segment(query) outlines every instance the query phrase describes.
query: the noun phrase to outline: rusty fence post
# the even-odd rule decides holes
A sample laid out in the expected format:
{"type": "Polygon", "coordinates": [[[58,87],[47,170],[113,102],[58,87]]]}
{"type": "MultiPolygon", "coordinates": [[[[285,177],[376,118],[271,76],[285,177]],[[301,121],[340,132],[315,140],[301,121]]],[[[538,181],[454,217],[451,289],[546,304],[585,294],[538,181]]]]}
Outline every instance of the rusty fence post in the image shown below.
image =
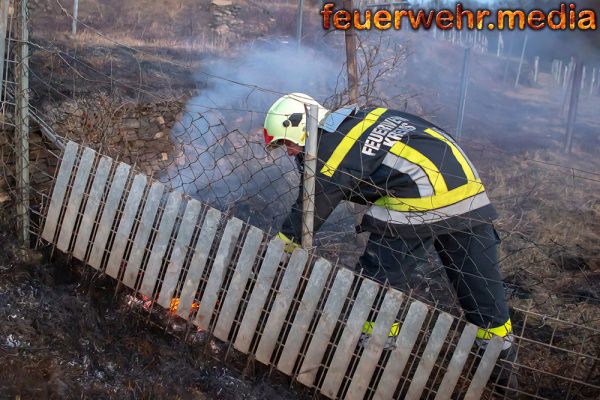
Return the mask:
{"type": "MultiPolygon", "coordinates": [[[[358,76],[358,71],[356,57],[356,34],[353,28],[345,30],[345,40],[347,64],[349,99],[350,103],[357,103],[359,94],[358,85],[359,87],[358,76]]],[[[343,0],[343,7],[348,10],[353,10],[352,0],[343,0]]]]}

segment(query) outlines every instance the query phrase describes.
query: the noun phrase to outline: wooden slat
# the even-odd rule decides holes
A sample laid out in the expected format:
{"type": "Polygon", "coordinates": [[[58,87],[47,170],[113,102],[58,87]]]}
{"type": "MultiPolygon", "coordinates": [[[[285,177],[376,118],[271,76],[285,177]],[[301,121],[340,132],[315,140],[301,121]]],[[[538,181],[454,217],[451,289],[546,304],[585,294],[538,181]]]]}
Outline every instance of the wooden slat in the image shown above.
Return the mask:
{"type": "Polygon", "coordinates": [[[398,385],[398,383],[406,366],[416,341],[421,331],[421,327],[428,313],[428,307],[423,303],[415,300],[410,306],[406,316],[402,322],[402,326],[398,337],[396,341],[396,346],[389,358],[373,398],[379,400],[388,400],[392,398],[398,385]]]}
{"type": "Polygon", "coordinates": [[[293,368],[306,336],[309,327],[314,317],[314,313],[332,267],[328,261],[320,257],[315,263],[298,309],[295,315],[290,332],[288,336],[281,356],[278,362],[277,368],[288,375],[292,374],[293,368]]]}
{"type": "Polygon", "coordinates": [[[224,341],[228,341],[230,331],[234,322],[235,316],[239,307],[239,303],[243,295],[249,277],[253,267],[264,236],[264,232],[258,228],[251,226],[248,232],[231,280],[222,308],[213,333],[218,338],[224,341]]]}
{"type": "Polygon", "coordinates": [[[133,227],[140,203],[143,197],[147,181],[145,175],[137,174],[134,179],[127,198],[123,213],[120,219],[118,228],[114,238],[113,245],[110,252],[109,260],[106,267],[106,274],[114,278],[118,275],[125,250],[133,227]]]}
{"type": "Polygon", "coordinates": [[[75,224],[86,188],[96,155],[95,151],[89,148],[85,148],[79,163],[76,174],[70,194],[65,214],[62,221],[61,228],[57,244],[57,248],[64,252],[68,252],[75,224]]]}
{"type": "Polygon", "coordinates": [[[435,400],[450,400],[461,373],[467,360],[476,337],[478,330],[477,326],[467,323],[464,328],[447,369],[447,371],[440,385],[437,390],[435,400]]]}
{"type": "MultiPolygon", "coordinates": [[[[127,261],[127,265],[122,280],[125,285],[131,288],[134,288],[138,277],[141,264],[148,245],[148,240],[151,234],[152,230],[165,188],[160,182],[153,182],[146,198],[146,201],[140,218],[131,250],[127,261]]],[[[109,266],[121,262],[120,259],[112,260],[112,253],[108,263],[109,266]]],[[[117,268],[116,273],[119,273],[117,268]]],[[[115,279],[118,276],[114,275],[115,279]]]]}
{"type": "Polygon", "coordinates": [[[187,253],[196,225],[198,217],[202,209],[202,203],[192,199],[187,203],[186,208],[176,240],[164,278],[160,294],[158,299],[158,303],[165,308],[169,308],[172,300],[187,253]]]}
{"type": "Polygon", "coordinates": [[[341,268],[337,273],[321,315],[317,324],[315,332],[311,340],[297,378],[297,380],[307,386],[312,386],[318,370],[320,366],[328,344],[354,279],[354,275],[349,269],[341,268]]]}
{"type": "Polygon", "coordinates": [[[283,253],[284,244],[281,239],[273,238],[269,244],[255,284],[239,328],[234,345],[236,349],[244,353],[248,353],[261,313],[283,253]]]}
{"type": "Polygon", "coordinates": [[[200,302],[201,306],[196,316],[194,323],[201,329],[208,330],[209,326],[223,281],[227,269],[229,265],[239,236],[243,225],[242,221],[236,218],[232,218],[227,224],[223,233],[213,264],[207,284],[200,302]]]}
{"type": "Polygon", "coordinates": [[[473,377],[464,399],[467,400],[477,400],[481,398],[488,381],[495,366],[498,358],[503,347],[503,343],[504,339],[495,335],[489,342],[482,358],[473,377]]]}
{"type": "Polygon", "coordinates": [[[283,278],[266,323],[256,353],[256,359],[265,364],[269,364],[273,351],[275,347],[287,314],[291,305],[292,301],[308,259],[308,251],[299,248],[294,251],[286,267],[283,278]]]}
{"type": "Polygon", "coordinates": [[[438,357],[440,351],[445,342],[446,337],[453,321],[453,317],[446,313],[441,313],[438,318],[431,334],[416,371],[412,378],[412,380],[405,398],[407,400],[419,400],[424,390],[432,370],[438,357]]]}
{"type": "Polygon", "coordinates": [[[378,284],[368,279],[364,279],[361,283],[361,287],[354,303],[349,317],[343,332],[332,361],[328,369],[321,391],[326,396],[330,398],[336,398],[341,384],[361,334],[363,326],[367,319],[374,300],[380,287],[378,284]]]}
{"type": "Polygon", "coordinates": [[[58,222],[64,199],[71,176],[74,164],[76,160],[79,147],[76,143],[69,141],[66,146],[53,190],[48,209],[44,227],[42,234],[42,238],[50,242],[53,242],[58,222]]]}
{"type": "Polygon", "coordinates": [[[112,159],[103,155],[100,160],[96,170],[94,179],[81,222],[75,245],[73,252],[73,256],[78,259],[84,261],[87,249],[90,239],[92,231],[106,186],[108,177],[112,166],[112,159]]]}
{"type": "Polygon", "coordinates": [[[201,229],[194,251],[187,275],[186,276],[180,296],[180,302],[176,313],[181,317],[187,320],[189,317],[193,302],[211,250],[216,234],[221,216],[221,214],[217,209],[209,208],[203,221],[201,229]]]}
{"type": "Polygon", "coordinates": [[[163,213],[161,219],[157,234],[147,264],[139,291],[144,295],[148,297],[152,297],[157,281],[165,254],[172,236],[173,228],[175,224],[182,200],[182,193],[174,191],[170,193],[163,213]]]}
{"type": "Polygon", "coordinates": [[[375,321],[371,336],[368,340],[357,367],[352,377],[350,386],[345,397],[347,400],[359,400],[363,398],[365,394],[389,336],[392,325],[395,322],[403,300],[403,294],[395,289],[389,289],[375,321]]]}
{"type": "Polygon", "coordinates": [[[120,163],[115,172],[106,201],[100,221],[97,228],[93,246],[89,257],[88,264],[96,269],[100,269],[103,256],[119,204],[125,188],[130,170],[130,166],[120,163]]]}

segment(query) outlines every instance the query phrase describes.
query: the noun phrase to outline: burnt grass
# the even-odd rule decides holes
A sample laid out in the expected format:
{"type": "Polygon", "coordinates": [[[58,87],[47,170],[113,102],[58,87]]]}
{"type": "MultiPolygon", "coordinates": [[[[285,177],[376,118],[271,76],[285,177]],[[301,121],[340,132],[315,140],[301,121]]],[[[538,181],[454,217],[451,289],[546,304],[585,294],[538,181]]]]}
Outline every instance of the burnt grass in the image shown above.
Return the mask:
{"type": "Polygon", "coordinates": [[[280,399],[300,398],[284,383],[270,382],[266,385],[267,375],[255,372],[252,379],[243,376],[212,356],[204,342],[184,340],[135,314],[127,304],[125,291],[117,291],[111,279],[95,273],[88,267],[73,264],[61,256],[54,256],[50,262],[46,251],[23,250],[16,245],[12,228],[7,225],[5,209],[0,232],[0,399],[69,399],[73,398],[122,399],[280,399]]]}

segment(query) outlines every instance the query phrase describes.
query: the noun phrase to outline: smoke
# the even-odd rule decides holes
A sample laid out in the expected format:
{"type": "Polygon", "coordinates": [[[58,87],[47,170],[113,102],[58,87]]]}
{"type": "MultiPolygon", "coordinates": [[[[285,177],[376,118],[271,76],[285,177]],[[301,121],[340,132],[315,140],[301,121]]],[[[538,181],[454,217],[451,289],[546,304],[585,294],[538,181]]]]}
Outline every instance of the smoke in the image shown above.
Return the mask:
{"type": "MultiPolygon", "coordinates": [[[[274,39],[247,47],[240,55],[209,60],[195,77],[199,93],[188,102],[184,115],[170,133],[178,151],[175,161],[167,173],[173,186],[183,188],[188,194],[220,209],[230,209],[236,215],[264,229],[278,226],[296,198],[299,179],[293,160],[280,151],[269,154],[263,148],[262,127],[266,111],[277,98],[286,93],[304,92],[322,102],[345,87],[344,56],[340,47],[344,40],[337,37],[338,47],[324,46],[322,50],[304,47],[297,52],[294,44],[274,39]]],[[[556,145],[562,133],[564,101],[568,92],[549,75],[552,61],[560,56],[566,66],[572,52],[584,38],[571,32],[529,31],[502,32],[503,46],[501,57],[496,57],[496,50],[500,36],[498,31],[480,32],[488,39],[489,49],[486,53],[472,52],[465,120],[462,134],[463,138],[489,139],[502,146],[514,146],[524,150],[556,145]],[[519,85],[536,90],[517,98],[512,92],[526,33],[529,38],[519,85]],[[540,82],[533,82],[533,58],[540,56],[540,82]],[[532,121],[546,121],[552,130],[530,130],[532,121]],[[559,35],[574,35],[571,44],[559,40],[559,35]]],[[[466,32],[453,44],[448,31],[444,36],[438,31],[436,40],[433,32],[417,32],[403,31],[394,36],[389,31],[383,34],[393,39],[378,54],[395,54],[394,45],[401,41],[410,55],[404,63],[382,75],[388,80],[382,87],[388,97],[400,95],[414,96],[409,103],[390,105],[414,112],[454,133],[464,46],[469,46],[471,32],[466,32]]],[[[590,114],[588,104],[598,103],[598,95],[587,98],[579,113],[590,114]]],[[[600,65],[591,61],[584,85],[588,94],[592,78],[592,68],[600,65]]],[[[587,47],[586,59],[593,60],[600,55],[597,48],[587,47]]],[[[592,127],[587,124],[578,128],[588,132],[592,127]]]]}
{"type": "MultiPolygon", "coordinates": [[[[597,151],[598,139],[589,137],[598,130],[598,114],[594,109],[600,102],[598,81],[600,77],[600,49],[592,45],[581,32],[566,31],[556,32],[548,30],[536,31],[529,29],[524,31],[479,31],[476,36],[474,31],[441,30],[419,31],[403,30],[396,33],[406,41],[409,55],[403,66],[406,73],[391,79],[384,88],[389,95],[405,94],[411,96],[407,106],[397,105],[402,109],[418,114],[450,132],[479,147],[481,143],[494,143],[504,150],[527,151],[561,148],[564,134],[572,74],[569,72],[567,85],[557,81],[552,74],[554,60],[562,60],[562,77],[573,56],[577,54],[586,67],[582,87],[576,130],[580,136],[586,136],[588,146],[581,146],[586,151],[597,151]],[[466,107],[462,132],[456,133],[462,70],[466,47],[471,47],[466,107]],[[538,73],[535,77],[535,57],[539,57],[538,73]],[[496,56],[500,37],[502,38],[500,56],[496,56]],[[528,37],[524,53],[524,61],[520,69],[520,60],[528,37]],[[487,50],[482,51],[479,45],[487,42],[487,50]]],[[[385,32],[389,38],[397,32],[385,32]]],[[[507,6],[498,2],[498,6],[507,6]]]]}
{"type": "Polygon", "coordinates": [[[167,172],[173,187],[181,187],[189,195],[221,209],[229,209],[240,218],[249,218],[251,223],[266,229],[281,222],[296,197],[299,180],[293,161],[281,149],[269,154],[264,149],[262,130],[265,113],[273,102],[283,94],[291,92],[304,92],[321,101],[333,93],[343,63],[333,55],[307,48],[298,49],[282,40],[273,40],[269,43],[254,44],[238,56],[213,60],[196,75],[198,94],[189,101],[181,119],[172,129],[171,138],[178,151],[175,162],[167,172]]]}

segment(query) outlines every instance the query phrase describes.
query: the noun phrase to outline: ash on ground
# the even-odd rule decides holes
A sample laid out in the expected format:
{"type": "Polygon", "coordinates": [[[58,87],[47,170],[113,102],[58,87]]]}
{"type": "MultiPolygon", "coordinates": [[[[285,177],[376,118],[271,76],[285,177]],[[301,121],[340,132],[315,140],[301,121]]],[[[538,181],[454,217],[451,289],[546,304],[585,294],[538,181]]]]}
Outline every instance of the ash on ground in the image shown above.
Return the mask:
{"type": "Polygon", "coordinates": [[[206,344],[206,335],[196,334],[188,336],[187,342],[161,328],[132,315],[136,305],[131,302],[124,291],[117,292],[111,279],[95,274],[88,267],[76,266],[63,260],[47,263],[41,252],[23,251],[14,243],[14,235],[7,224],[0,224],[0,366],[0,398],[45,399],[99,398],[104,399],[292,399],[303,397],[287,387],[288,382],[266,384],[267,377],[255,375],[252,380],[225,366],[209,353],[223,350],[211,343],[206,344]]]}

